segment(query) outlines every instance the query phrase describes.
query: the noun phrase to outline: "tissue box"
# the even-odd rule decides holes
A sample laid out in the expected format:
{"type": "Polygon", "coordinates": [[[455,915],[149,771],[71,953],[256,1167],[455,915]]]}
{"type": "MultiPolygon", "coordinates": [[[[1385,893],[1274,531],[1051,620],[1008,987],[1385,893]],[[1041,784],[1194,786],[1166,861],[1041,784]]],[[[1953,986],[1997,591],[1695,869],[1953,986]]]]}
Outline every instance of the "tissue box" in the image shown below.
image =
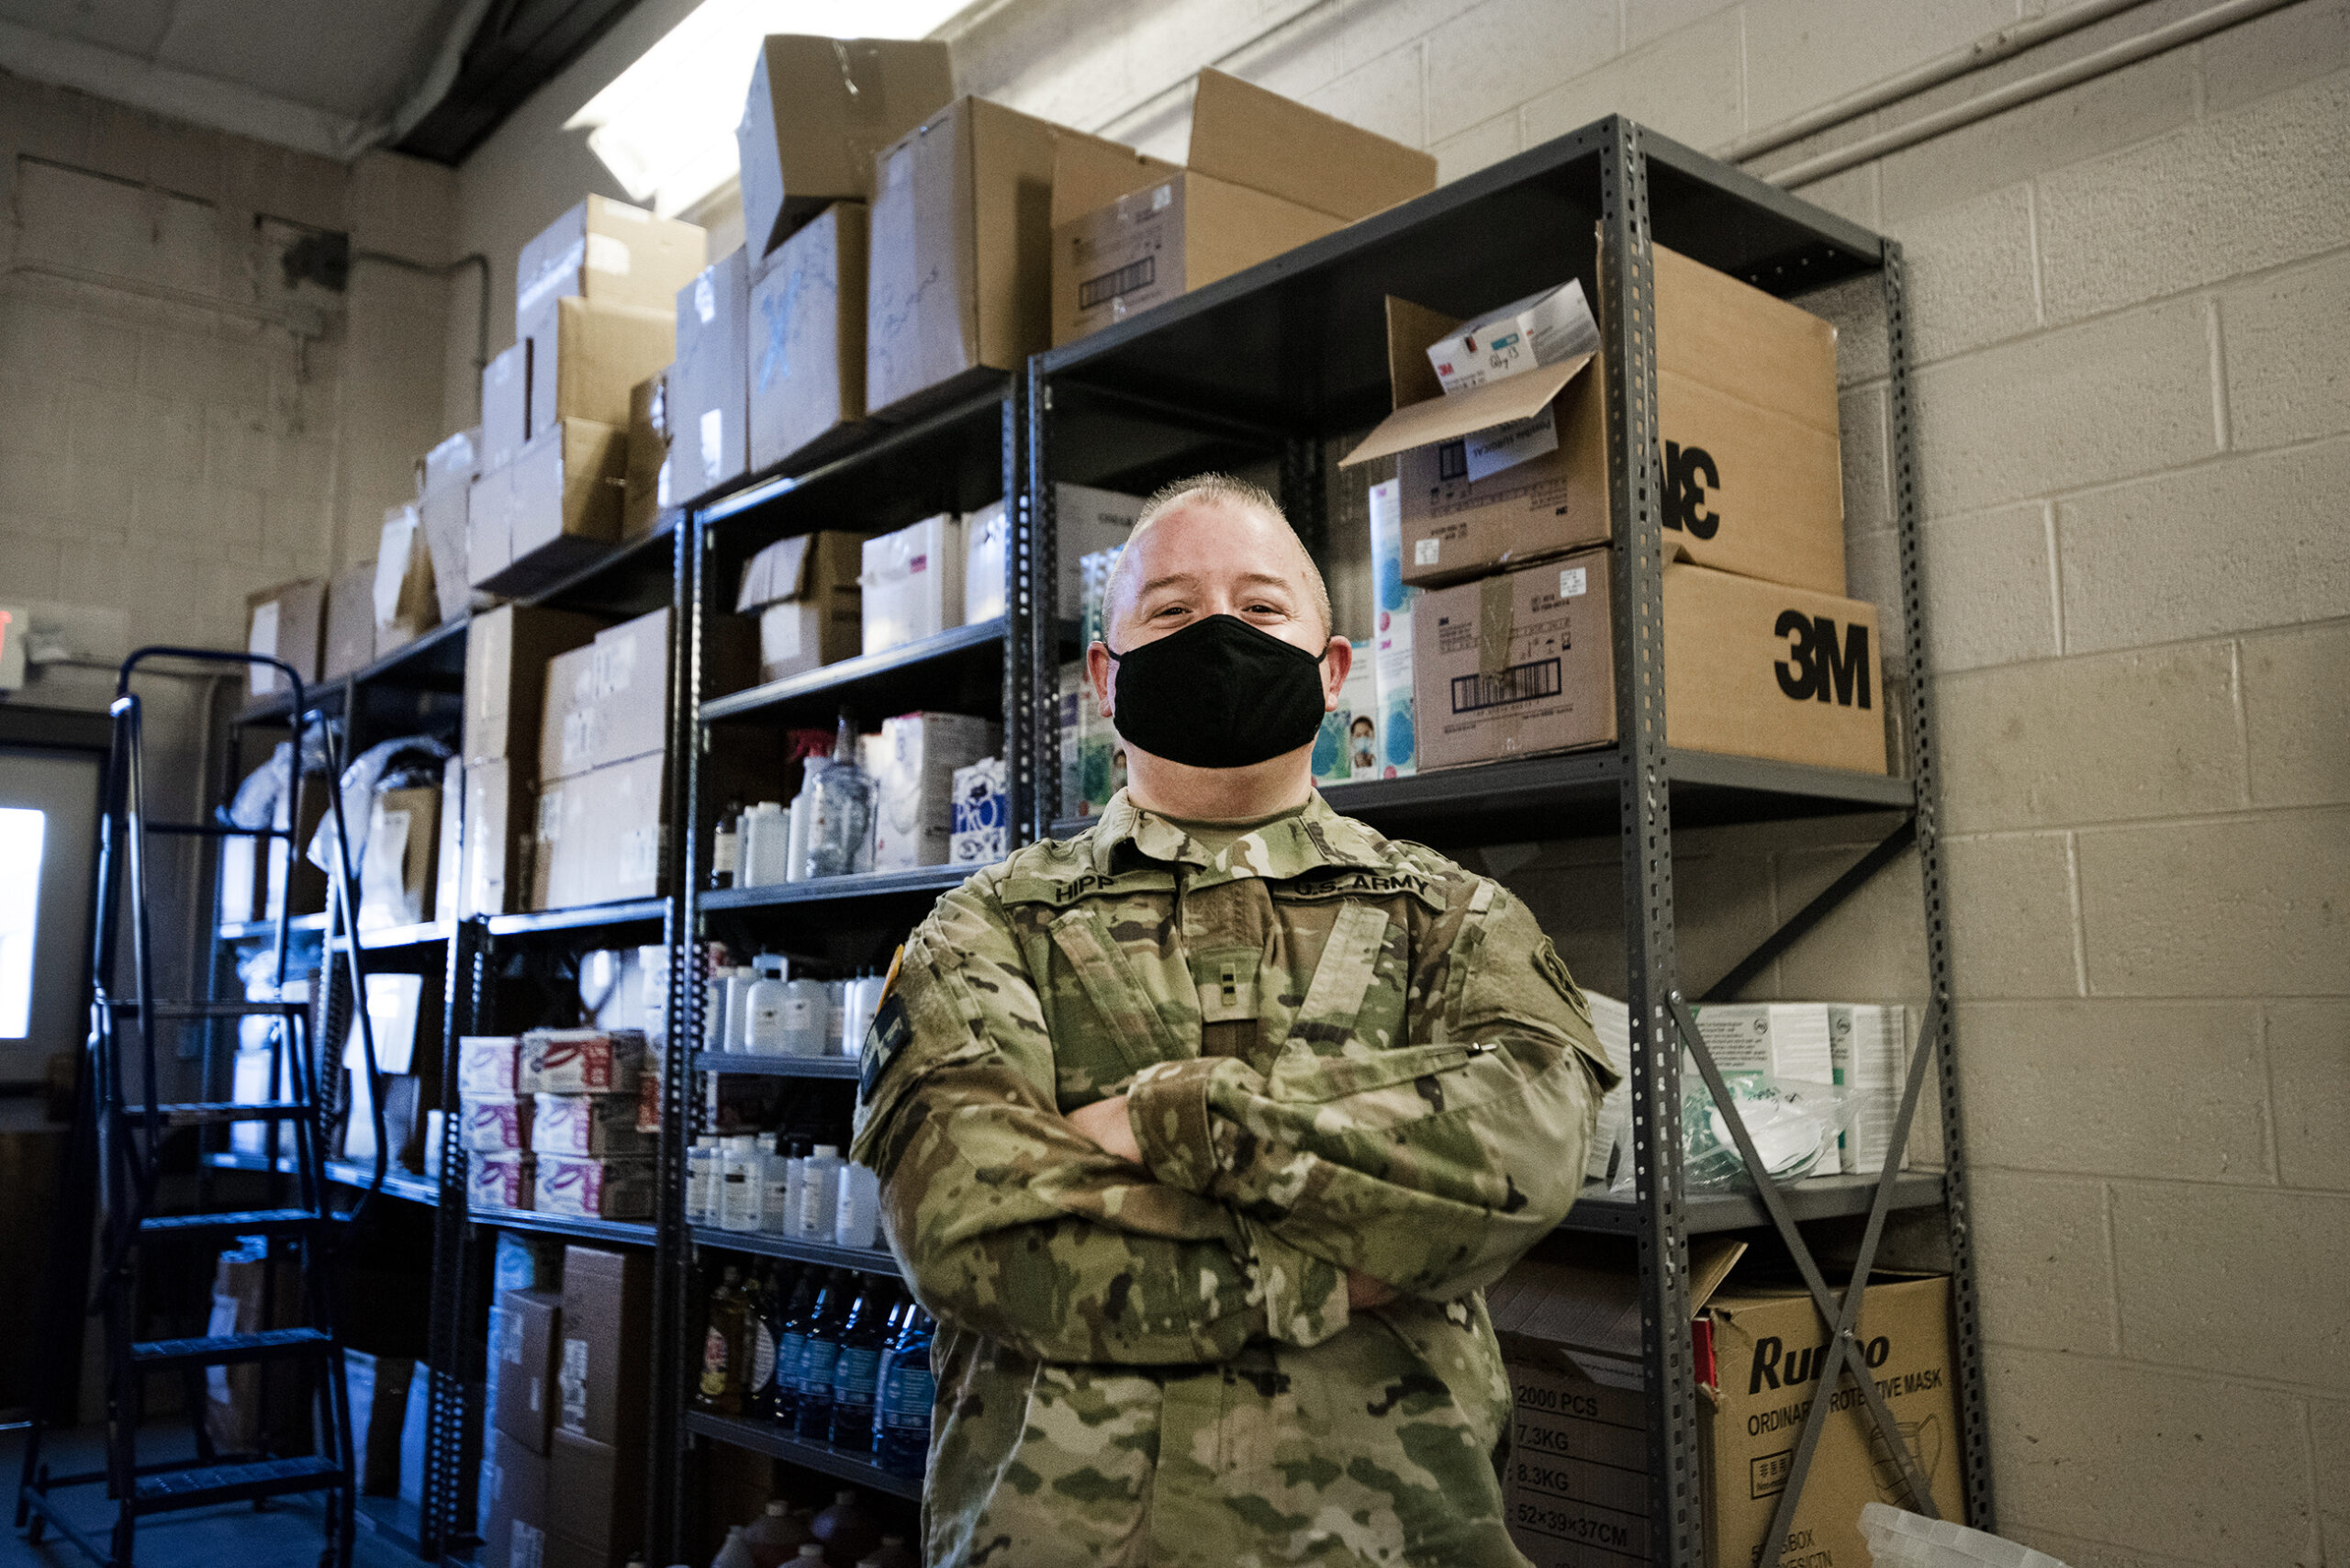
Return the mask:
{"type": "Polygon", "coordinates": [[[461,1036],[459,1041],[458,1086],[461,1096],[509,1097],[516,1093],[520,1040],[514,1036],[461,1036]]]}
{"type": "Polygon", "coordinates": [[[533,1096],[535,1108],[531,1147],[538,1155],[602,1156],[652,1154],[656,1139],[638,1131],[638,1095],[540,1093],[533,1096]]]}
{"type": "Polygon", "coordinates": [[[479,1153],[520,1153],[532,1148],[532,1103],[525,1099],[464,1094],[461,1098],[460,1123],[460,1147],[479,1153]]]}
{"type": "Polygon", "coordinates": [[[1007,833],[1010,807],[1005,764],[1002,758],[990,757],[955,770],[952,776],[950,860],[952,864],[979,866],[1003,858],[1007,851],[1007,833]]]}
{"type": "Polygon", "coordinates": [[[644,1046],[643,1034],[633,1031],[574,1030],[535,1030],[524,1035],[516,1086],[518,1094],[634,1094],[644,1046]]]}
{"type": "Polygon", "coordinates": [[[473,1156],[469,1160],[467,1185],[469,1205],[531,1209],[533,1205],[533,1157],[524,1152],[473,1156]]]}
{"type": "Polygon", "coordinates": [[[538,1203],[539,1212],[616,1219],[649,1217],[654,1211],[655,1162],[650,1158],[601,1159],[569,1155],[543,1155],[539,1158],[538,1203]]]}

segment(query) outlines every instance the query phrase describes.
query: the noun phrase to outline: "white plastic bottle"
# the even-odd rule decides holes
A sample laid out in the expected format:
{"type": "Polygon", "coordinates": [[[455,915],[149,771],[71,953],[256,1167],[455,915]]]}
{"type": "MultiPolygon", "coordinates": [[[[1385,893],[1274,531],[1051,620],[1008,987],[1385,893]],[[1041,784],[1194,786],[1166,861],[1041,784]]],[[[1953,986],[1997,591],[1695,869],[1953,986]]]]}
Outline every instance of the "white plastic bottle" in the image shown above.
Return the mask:
{"type": "Polygon", "coordinates": [[[721,1052],[730,1049],[725,1034],[728,988],[733,970],[731,967],[722,965],[713,968],[707,983],[702,1047],[705,1051],[721,1052]]]}
{"type": "Polygon", "coordinates": [[[782,1053],[796,1057],[822,1056],[824,1042],[823,1024],[826,1014],[825,981],[800,978],[786,982],[780,1033],[782,1053]]]}
{"type": "Polygon", "coordinates": [[[758,1229],[765,1233],[775,1235],[793,1234],[789,1219],[790,1181],[793,1159],[779,1140],[764,1154],[762,1173],[763,1193],[758,1229]]]}
{"type": "Polygon", "coordinates": [[[751,967],[742,966],[729,971],[727,980],[725,1019],[722,1049],[730,1052],[742,1052],[744,1048],[748,991],[755,977],[755,971],[751,967]]]}
{"type": "Polygon", "coordinates": [[[786,961],[779,956],[768,954],[755,958],[755,978],[746,992],[743,1048],[748,1055],[776,1055],[793,1054],[789,1042],[790,1014],[789,982],[785,980],[786,961]]]}
{"type": "Polygon", "coordinates": [[[798,1207],[798,1233],[804,1241],[829,1242],[836,1225],[842,1165],[837,1146],[819,1143],[803,1163],[802,1193],[798,1207]]]}
{"type": "Polygon", "coordinates": [[[879,1243],[879,1197],[877,1173],[862,1164],[846,1164],[842,1168],[836,1208],[834,1244],[845,1248],[871,1249],[879,1243]]]}
{"type": "Polygon", "coordinates": [[[815,786],[818,775],[830,763],[825,759],[811,757],[806,760],[802,787],[792,805],[789,825],[786,880],[796,881],[805,879],[809,831],[817,815],[815,786]]]}
{"type": "Polygon", "coordinates": [[[721,1168],[719,1228],[729,1231],[754,1231],[758,1228],[760,1205],[764,1190],[755,1138],[749,1135],[735,1135],[725,1139],[721,1168]]]}
{"type": "Polygon", "coordinates": [[[720,1154],[719,1139],[713,1135],[704,1135],[697,1137],[688,1151],[686,1192],[686,1212],[688,1224],[707,1226],[713,1222],[712,1207],[720,1154]]]}

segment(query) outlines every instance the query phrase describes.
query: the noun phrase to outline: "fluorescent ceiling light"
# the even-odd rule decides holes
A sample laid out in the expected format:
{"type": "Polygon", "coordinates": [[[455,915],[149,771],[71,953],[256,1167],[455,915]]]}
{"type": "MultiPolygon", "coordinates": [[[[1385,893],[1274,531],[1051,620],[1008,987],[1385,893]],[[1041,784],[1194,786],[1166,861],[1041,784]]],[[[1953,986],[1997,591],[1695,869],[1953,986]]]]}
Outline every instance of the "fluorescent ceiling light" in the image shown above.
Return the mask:
{"type": "Polygon", "coordinates": [[[739,173],[735,135],[762,38],[773,32],[867,38],[922,38],[967,6],[967,0],[706,0],[579,110],[565,129],[588,130],[588,144],[632,196],[666,218],[694,205],[739,173]]]}

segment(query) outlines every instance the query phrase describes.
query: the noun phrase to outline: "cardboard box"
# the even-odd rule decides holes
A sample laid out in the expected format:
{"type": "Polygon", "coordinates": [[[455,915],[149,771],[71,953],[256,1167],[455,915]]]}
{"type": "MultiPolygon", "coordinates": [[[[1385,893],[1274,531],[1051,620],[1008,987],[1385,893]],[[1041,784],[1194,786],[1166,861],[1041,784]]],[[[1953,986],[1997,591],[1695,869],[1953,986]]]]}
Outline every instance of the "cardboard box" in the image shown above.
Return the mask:
{"type": "MultiPolygon", "coordinates": [[[[1612,1254],[1602,1260],[1529,1258],[1488,1292],[1488,1305],[1511,1372],[1516,1415],[1505,1506],[1514,1541],[1539,1568],[1648,1560],[1647,1487],[1636,1271],[1612,1254]]],[[[1818,1349],[1828,1328],[1801,1288],[1728,1282],[1744,1245],[1709,1238],[1691,1245],[1691,1293],[1697,1380],[1708,1395],[1698,1400],[1707,1561],[1719,1568],[1748,1568],[1758,1560],[1808,1409],[1832,1363],[1818,1349]]],[[[1855,1330],[1881,1389],[1945,1518],[1959,1515],[1961,1494],[1946,1277],[1878,1274],[1870,1281],[1855,1330]]],[[[1782,1566],[1869,1561],[1857,1524],[1864,1502],[1907,1503],[1898,1468],[1848,1382],[1818,1443],[1788,1542],[1768,1560],[1782,1566]]]]}
{"type": "MultiPolygon", "coordinates": [[[[306,685],[317,679],[323,637],[327,583],[314,577],[287,583],[248,596],[248,652],[283,660],[306,685]]],[[[254,697],[269,696],[285,685],[284,675],[271,666],[252,666],[248,678],[248,691],[254,697]]]]}
{"type": "Polygon", "coordinates": [[[565,610],[509,604],[476,615],[467,627],[463,754],[468,762],[511,760],[520,763],[524,778],[535,777],[546,687],[545,666],[555,655],[590,644],[606,623],[598,618],[565,610]]]}
{"type": "Polygon", "coordinates": [[[357,924],[362,931],[420,924],[430,918],[430,901],[437,878],[441,790],[434,785],[378,790],[371,806],[367,837],[359,858],[360,903],[357,924]]]}
{"type": "Polygon", "coordinates": [[[666,391],[669,371],[667,367],[641,382],[631,391],[621,531],[623,543],[648,536],[656,525],[659,511],[672,503],[667,486],[669,446],[666,391]]]}
{"type": "Polygon", "coordinates": [[[954,771],[951,788],[950,863],[960,865],[987,865],[1002,858],[1007,852],[1010,804],[1005,764],[1001,757],[989,757],[954,771]]]}
{"type": "MultiPolygon", "coordinates": [[[[206,1428],[215,1445],[229,1451],[253,1450],[265,1436],[281,1455],[308,1452],[310,1370],[299,1361],[272,1366],[265,1389],[260,1363],[206,1368],[206,1428]]],[[[303,1322],[301,1278],[292,1258],[283,1252],[273,1265],[267,1262],[259,1240],[220,1253],[217,1262],[207,1334],[218,1336],[257,1333],[265,1327],[291,1327],[303,1322]],[[264,1294],[271,1297],[271,1311],[263,1312],[264,1294]],[[265,1293],[265,1273],[275,1271],[265,1293]]]]}
{"type": "Polygon", "coordinates": [[[790,461],[805,465],[852,441],[863,427],[866,410],[867,306],[870,209],[862,202],[838,202],[783,242],[751,286],[749,307],[749,467],[759,472],[790,461]]]}
{"type": "Polygon", "coordinates": [[[766,257],[830,203],[868,200],[872,195],[876,154],[946,105],[955,94],[947,45],[931,40],[842,39],[798,35],[770,35],[762,42],[737,131],[746,247],[754,257],[766,257]]]}
{"type": "Polygon", "coordinates": [[[527,1210],[533,1206],[534,1171],[531,1154],[482,1155],[469,1158],[467,1164],[468,1204],[472,1207],[500,1207],[527,1210]]]}
{"type": "Polygon", "coordinates": [[[1404,585],[1401,574],[1401,509],[1399,482],[1393,479],[1371,486],[1368,496],[1374,602],[1371,657],[1379,756],[1378,778],[1409,777],[1416,771],[1417,755],[1413,682],[1414,630],[1416,603],[1422,590],[1404,585]]]}
{"type": "Polygon", "coordinates": [[[549,1533],[543,1568],[622,1568],[640,1544],[643,1527],[644,1458],[641,1439],[618,1445],[560,1430],[554,1435],[549,1466],[550,1494],[565,1503],[549,1533]]]}
{"type": "MultiPolygon", "coordinates": [[[[476,585],[503,595],[518,596],[538,591],[609,552],[619,540],[626,458],[626,434],[621,426],[567,418],[529,442],[502,476],[511,490],[502,508],[507,532],[502,567],[484,577],[478,557],[474,563],[476,585]]],[[[482,539],[485,521],[476,515],[469,537],[469,547],[482,539]]]]}
{"type": "Polygon", "coordinates": [[[459,1036],[458,1086],[462,1095],[512,1098],[518,1094],[518,1068],[520,1047],[520,1036],[459,1036]]]}
{"type": "Polygon", "coordinates": [[[386,510],[381,531],[372,594],[375,622],[373,656],[379,658],[417,638],[442,621],[433,565],[417,505],[407,503],[386,510]]]}
{"type": "Polygon", "coordinates": [[[904,420],[968,394],[1050,345],[1050,191],[1058,178],[1084,187],[1093,206],[1125,190],[1135,162],[1130,149],[967,96],[939,110],[878,156],[871,219],[867,332],[867,397],[876,416],[904,420]]]}
{"type": "MultiPolygon", "coordinates": [[[[535,1154],[600,1158],[648,1156],[655,1152],[655,1137],[637,1131],[636,1101],[622,1095],[541,1093],[532,1096],[533,1111],[530,1125],[530,1146],[535,1154]]],[[[547,1182],[542,1170],[543,1193],[547,1182]]]]}
{"type": "Polygon", "coordinates": [[[534,840],[535,794],[528,769],[509,760],[466,763],[464,775],[464,814],[463,861],[457,902],[459,918],[519,912],[531,884],[530,854],[534,840]]]}
{"type": "Polygon", "coordinates": [[[656,752],[635,759],[589,770],[540,789],[532,872],[532,909],[546,910],[659,895],[666,859],[666,755],[656,752]]]}
{"type": "MultiPolygon", "coordinates": [[[[1078,620],[1082,607],[1081,560],[1085,555],[1123,547],[1141,512],[1145,498],[1114,491],[1067,483],[1055,484],[1058,577],[1057,612],[1063,620],[1078,620]]],[[[1004,614],[1007,532],[1001,500],[965,517],[966,555],[964,625],[975,624],[1004,614]]]]}
{"type": "Polygon", "coordinates": [[[464,783],[464,766],[461,756],[453,756],[443,762],[438,815],[439,825],[433,892],[426,918],[445,924],[458,917],[464,878],[463,840],[464,783]]]}
{"type": "Polygon", "coordinates": [[[509,466],[530,436],[530,347],[527,340],[519,340],[488,361],[482,373],[480,444],[477,455],[479,472],[486,474],[509,466]]]}
{"type": "Polygon", "coordinates": [[[486,1515],[480,1557],[481,1568],[544,1568],[549,1491],[549,1464],[546,1455],[509,1438],[503,1430],[492,1430],[489,1440],[489,1462],[483,1467],[486,1515]]]}
{"type": "Polygon", "coordinates": [[[347,568],[331,578],[326,597],[325,633],[320,658],[319,677],[328,682],[364,667],[375,658],[374,590],[375,563],[371,558],[347,568]]]}
{"type": "MultiPolygon", "coordinates": [[[[1655,330],[1666,537],[1678,559],[1841,597],[1845,588],[1834,328],[1815,316],[1662,247],[1654,247],[1655,330]]],[[[1390,368],[1396,411],[1341,462],[1345,465],[1397,456],[1402,482],[1404,581],[1434,587],[1609,538],[1603,361],[1574,359],[1447,397],[1424,351],[1455,328],[1445,316],[1392,298],[1388,309],[1390,368]],[[1556,448],[1477,480],[1468,477],[1476,433],[1531,420],[1548,408],[1552,417],[1556,448]]]]}
{"type": "Polygon", "coordinates": [[[877,872],[949,863],[954,826],[954,773],[996,753],[1001,738],[1000,726],[987,720],[956,714],[916,712],[884,719],[874,755],[877,792],[873,867],[877,872]]]}
{"type": "Polygon", "coordinates": [[[677,435],[671,446],[672,481],[681,504],[744,474],[747,467],[749,402],[746,362],[750,288],[748,261],[740,246],[708,267],[677,292],[674,301],[675,364],[670,371],[669,412],[677,435]]]}
{"type": "Polygon", "coordinates": [[[517,1081],[517,1093],[607,1094],[633,1095],[646,1047],[641,1032],[585,1029],[539,1029],[524,1034],[517,1081]]]}
{"type": "Polygon", "coordinates": [[[498,1430],[537,1454],[547,1452],[557,1395],[556,1370],[560,1341],[561,1296],[554,1291],[530,1290],[499,1294],[499,1339],[491,1349],[498,1362],[498,1401],[495,1415],[498,1430]]]}
{"type": "Polygon", "coordinates": [[[858,655],[862,644],[862,610],[859,580],[864,536],[832,530],[785,539],[759,552],[745,566],[737,598],[737,611],[759,615],[759,680],[778,680],[858,655]]]}
{"type": "Polygon", "coordinates": [[[565,420],[587,420],[625,431],[629,422],[631,389],[677,356],[677,321],[672,303],[652,308],[575,296],[549,299],[526,319],[529,376],[528,437],[534,440],[565,420]]]}
{"type": "Polygon", "coordinates": [[[497,1097],[467,1094],[461,1096],[459,1137],[460,1146],[469,1151],[484,1155],[531,1152],[533,1129],[534,1099],[510,1095],[497,1097]]]}
{"type": "Polygon", "coordinates": [[[584,773],[593,767],[599,715],[595,690],[596,655],[593,644],[556,655],[546,663],[538,756],[538,783],[543,787],[584,773]]]}
{"type": "MultiPolygon", "coordinates": [[[[612,1219],[644,1219],[652,1216],[655,1199],[655,1165],[651,1156],[596,1157],[541,1152],[538,1156],[536,1203],[540,1212],[612,1219]]],[[[632,1096],[620,1102],[632,1122],[635,1111],[632,1096]]]]}
{"type": "Polygon", "coordinates": [[[1231,76],[1210,69],[1196,80],[1187,167],[1138,158],[1123,190],[1113,200],[1080,205],[1071,182],[1056,180],[1052,262],[1053,344],[1068,342],[1160,301],[1180,296],[1436,187],[1435,158],[1231,76]]]}
{"type": "Polygon", "coordinates": [[[863,652],[869,655],[930,637],[962,623],[966,556],[960,519],[944,512],[901,530],[862,542],[860,578],[863,652]]]}
{"type": "Polygon", "coordinates": [[[1311,766],[1316,782],[1328,785],[1378,778],[1378,712],[1373,678],[1373,651],[1370,640],[1351,640],[1352,660],[1336,708],[1324,714],[1312,748],[1311,766]]]}
{"type": "MultiPolygon", "coordinates": [[[[1740,755],[1883,774],[1886,764],[1874,606],[1676,563],[1663,568],[1667,740],[1675,748],[1740,755]]],[[[1415,708],[1420,767],[1427,769],[1610,743],[1616,739],[1608,552],[1594,551],[1426,593],[1415,608],[1415,708]]]]}
{"type": "MultiPolygon", "coordinates": [[[[669,610],[663,608],[599,632],[593,645],[594,700],[601,717],[596,730],[591,763],[599,767],[665,751],[669,740],[669,610]]],[[[747,682],[747,628],[731,627],[714,638],[705,689],[713,695],[736,689],[747,682]]]]}
{"type": "Polygon", "coordinates": [[[679,220],[657,218],[648,210],[593,194],[570,209],[521,248],[517,261],[517,320],[527,319],[555,298],[576,296],[598,301],[667,312],[676,292],[706,264],[706,234],[699,227],[679,220]]]}
{"type": "MultiPolygon", "coordinates": [[[[400,1487],[401,1440],[417,1363],[411,1359],[373,1355],[347,1348],[343,1354],[353,1454],[359,1462],[358,1488],[364,1495],[397,1496],[400,1487]]],[[[423,1392],[420,1384],[415,1392],[420,1400],[423,1392]]]]}
{"type": "Polygon", "coordinates": [[[513,488],[510,464],[483,472],[467,488],[465,517],[465,558],[468,590],[476,590],[499,576],[511,565],[513,488]]]}
{"type": "Polygon", "coordinates": [[[628,1434],[641,1430],[651,1357],[652,1258],[644,1249],[619,1250],[575,1245],[566,1249],[564,1266],[564,1341],[561,1357],[561,1428],[565,1431],[602,1444],[624,1444],[628,1434]]]}

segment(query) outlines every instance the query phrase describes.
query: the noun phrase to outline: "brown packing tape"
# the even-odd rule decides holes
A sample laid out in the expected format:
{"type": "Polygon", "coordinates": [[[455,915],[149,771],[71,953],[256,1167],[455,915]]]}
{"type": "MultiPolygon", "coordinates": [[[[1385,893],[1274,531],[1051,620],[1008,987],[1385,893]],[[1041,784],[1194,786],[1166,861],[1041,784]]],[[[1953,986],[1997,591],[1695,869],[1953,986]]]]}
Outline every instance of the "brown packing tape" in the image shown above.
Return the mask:
{"type": "Polygon", "coordinates": [[[1514,589],[1512,575],[1503,572],[1482,581],[1479,628],[1480,674],[1486,680],[1497,679],[1508,664],[1513,618],[1514,589]]]}

